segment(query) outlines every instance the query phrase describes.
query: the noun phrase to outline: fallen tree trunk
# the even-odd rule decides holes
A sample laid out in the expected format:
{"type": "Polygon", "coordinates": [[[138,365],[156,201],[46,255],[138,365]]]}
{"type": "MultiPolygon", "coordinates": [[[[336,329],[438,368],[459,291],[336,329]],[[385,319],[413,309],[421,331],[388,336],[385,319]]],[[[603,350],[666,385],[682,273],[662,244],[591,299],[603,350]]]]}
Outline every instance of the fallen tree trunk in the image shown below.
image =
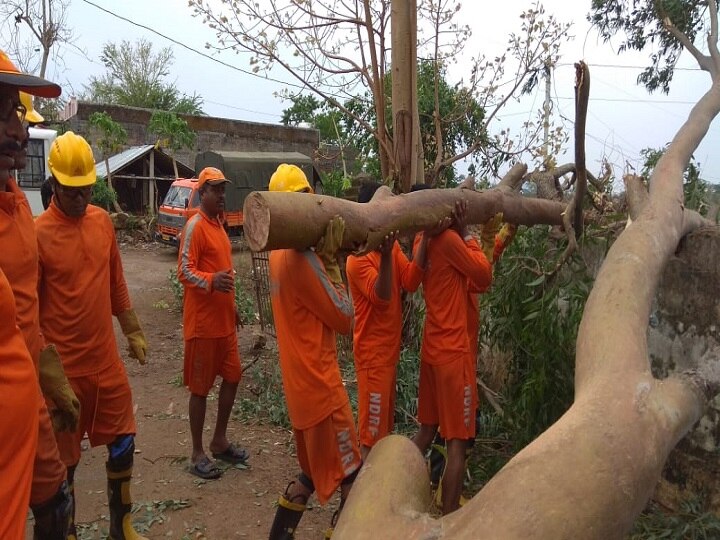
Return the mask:
{"type": "MultiPolygon", "coordinates": [[[[663,269],[682,237],[705,223],[699,215],[683,210],[683,170],[720,110],[720,53],[717,48],[717,23],[708,42],[712,56],[701,56],[695,48],[692,52],[712,77],[712,87],[698,102],[656,166],[650,181],[650,197],[636,218],[611,247],[588,298],[578,332],[576,354],[575,401],[568,411],[549,429],[519,453],[463,508],[436,521],[426,522],[419,533],[416,528],[424,509],[400,511],[401,503],[390,509],[374,505],[371,499],[377,493],[362,484],[383,475],[401,479],[406,475],[424,477],[416,459],[390,462],[391,456],[414,451],[410,445],[393,437],[385,445],[401,447],[394,452],[385,449],[376,460],[370,452],[375,474],[359,477],[347,501],[334,534],[333,539],[384,538],[521,539],[554,540],[582,538],[588,540],[623,539],[650,497],[669,453],[702,414],[709,398],[717,392],[717,373],[692,372],[655,380],[649,366],[647,329],[651,306],[663,269]],[[408,471],[398,472],[401,462],[408,471]]],[[[717,3],[713,0],[708,3],[710,20],[717,21],[717,3]]]]}
{"type": "Polygon", "coordinates": [[[244,203],[244,233],[252,250],[259,251],[287,248],[303,249],[316,245],[324,233],[328,220],[337,215],[342,216],[347,224],[342,248],[359,252],[367,252],[378,246],[382,238],[392,231],[411,234],[433,226],[443,218],[451,216],[457,200],[468,200],[467,224],[482,224],[498,212],[504,212],[504,220],[520,225],[562,225],[563,203],[521,196],[517,191],[522,183],[526,169],[525,165],[513,167],[496,188],[479,192],[470,189],[426,190],[395,196],[386,188],[381,188],[370,203],[360,204],[334,197],[305,194],[261,191],[249,194],[244,203]]]}

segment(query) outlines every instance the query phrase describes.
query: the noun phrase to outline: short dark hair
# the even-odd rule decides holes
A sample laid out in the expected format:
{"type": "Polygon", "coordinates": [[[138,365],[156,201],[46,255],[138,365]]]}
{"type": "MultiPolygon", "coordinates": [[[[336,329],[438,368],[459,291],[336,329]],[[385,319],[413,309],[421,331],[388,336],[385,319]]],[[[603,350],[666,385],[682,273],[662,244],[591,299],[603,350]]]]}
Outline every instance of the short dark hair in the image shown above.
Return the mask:
{"type": "Polygon", "coordinates": [[[358,192],[358,203],[366,203],[370,201],[376,192],[383,184],[377,183],[364,183],[360,185],[358,192]]]}
{"type": "Polygon", "coordinates": [[[417,183],[419,184],[414,184],[411,186],[410,193],[414,192],[427,189],[433,189],[431,185],[423,183],[417,183]]]}
{"type": "Polygon", "coordinates": [[[43,208],[47,210],[50,204],[52,197],[53,193],[53,189],[52,187],[50,178],[46,178],[42,183],[40,191],[43,208]]]}

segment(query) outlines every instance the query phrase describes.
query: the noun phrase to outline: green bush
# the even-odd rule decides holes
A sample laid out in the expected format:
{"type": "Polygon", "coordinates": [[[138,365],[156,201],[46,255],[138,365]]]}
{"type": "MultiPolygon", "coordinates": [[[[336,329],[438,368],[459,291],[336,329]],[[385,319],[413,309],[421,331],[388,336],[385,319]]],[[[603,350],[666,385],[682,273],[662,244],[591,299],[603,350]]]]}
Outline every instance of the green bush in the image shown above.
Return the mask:
{"type": "MultiPolygon", "coordinates": [[[[258,315],[252,295],[242,284],[240,279],[237,275],[235,278],[235,307],[239,312],[243,324],[250,324],[255,323],[258,319],[258,315]]],[[[183,310],[184,287],[178,278],[176,268],[169,269],[168,277],[175,301],[176,308],[183,310]]]]}
{"type": "Polygon", "coordinates": [[[420,361],[418,349],[413,349],[405,348],[401,350],[399,362],[397,366],[396,394],[395,413],[395,431],[401,433],[412,434],[416,431],[418,427],[416,419],[417,414],[418,392],[420,361]]]}
{"type": "Polygon", "coordinates": [[[574,370],[576,337],[584,306],[592,284],[592,278],[585,264],[578,258],[571,259],[564,269],[553,277],[549,277],[566,242],[551,239],[547,228],[535,227],[520,232],[496,266],[493,285],[487,294],[481,297],[483,329],[482,340],[493,348],[512,353],[507,386],[503,391],[505,416],[516,450],[525,446],[559,418],[571,405],[574,395],[574,370]]]}
{"type": "Polygon", "coordinates": [[[98,178],[94,185],[93,184],[91,199],[91,204],[104,208],[108,210],[112,209],[114,204],[117,200],[117,194],[114,189],[108,186],[107,180],[103,178],[98,178]]]}
{"type": "Polygon", "coordinates": [[[262,363],[258,362],[250,366],[243,374],[244,384],[249,390],[253,397],[238,397],[233,410],[233,416],[244,421],[266,421],[285,428],[291,427],[283,390],[280,364],[274,358],[269,361],[262,363]]]}
{"type": "Polygon", "coordinates": [[[720,538],[720,518],[715,514],[707,510],[706,505],[699,499],[692,499],[683,502],[679,511],[672,513],[663,512],[657,505],[653,504],[637,520],[628,540],[706,540],[720,538]]]}
{"type": "Polygon", "coordinates": [[[340,171],[332,171],[327,173],[323,174],[322,178],[323,190],[323,194],[337,197],[341,197],[347,189],[351,188],[351,180],[340,171]]]}

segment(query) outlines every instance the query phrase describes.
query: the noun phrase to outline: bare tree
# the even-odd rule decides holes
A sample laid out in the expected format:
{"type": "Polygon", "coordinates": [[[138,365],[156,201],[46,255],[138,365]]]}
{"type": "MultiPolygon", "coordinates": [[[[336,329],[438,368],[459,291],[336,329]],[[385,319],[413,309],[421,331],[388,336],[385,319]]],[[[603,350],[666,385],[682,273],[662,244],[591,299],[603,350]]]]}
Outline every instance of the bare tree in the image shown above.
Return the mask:
{"type": "MultiPolygon", "coordinates": [[[[267,74],[276,67],[283,69],[295,84],[311,91],[354,119],[377,139],[382,178],[397,180],[398,168],[388,114],[390,109],[385,85],[390,71],[390,32],[391,0],[270,0],[260,3],[253,0],[220,0],[221,7],[208,0],[189,0],[196,15],[217,32],[218,41],[210,47],[249,52],[254,71],[267,74]],[[344,105],[347,100],[361,95],[366,90],[372,97],[376,121],[358,115],[344,105]]],[[[559,24],[552,16],[547,17],[539,5],[523,13],[519,32],[511,36],[505,53],[491,60],[481,56],[473,60],[465,84],[487,109],[485,132],[504,105],[514,96],[533,87],[548,60],[556,62],[559,45],[568,33],[568,25],[559,24]],[[506,70],[514,73],[506,79],[506,70]]],[[[417,11],[418,46],[416,56],[448,63],[462,47],[470,34],[469,26],[457,22],[459,4],[449,0],[419,0],[417,11]]],[[[501,131],[489,144],[509,157],[529,146],[518,140],[506,131],[501,131]]],[[[437,167],[446,167],[480,150],[488,138],[483,136],[457,156],[444,155],[437,167]]]]}
{"type": "Polygon", "coordinates": [[[13,51],[17,61],[24,70],[45,77],[49,59],[54,47],[61,43],[73,44],[74,34],[68,23],[68,8],[71,0],[4,0],[0,5],[0,21],[2,21],[6,31],[0,35],[7,36],[7,41],[1,44],[8,50],[13,51]],[[25,39],[26,33],[22,32],[23,28],[29,31],[31,35],[30,39],[25,39]]]}

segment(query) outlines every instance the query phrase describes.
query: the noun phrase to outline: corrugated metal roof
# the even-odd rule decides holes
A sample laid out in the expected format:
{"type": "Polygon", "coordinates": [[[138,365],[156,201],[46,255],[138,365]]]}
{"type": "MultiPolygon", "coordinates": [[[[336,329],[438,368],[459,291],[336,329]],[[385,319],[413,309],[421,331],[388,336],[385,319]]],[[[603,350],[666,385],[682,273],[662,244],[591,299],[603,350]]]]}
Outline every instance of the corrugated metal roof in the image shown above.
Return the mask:
{"type": "Polygon", "coordinates": [[[253,151],[223,151],[209,151],[219,155],[226,159],[248,162],[282,162],[305,163],[312,163],[312,158],[299,152],[293,152],[253,151]]]}
{"type": "MultiPolygon", "coordinates": [[[[118,170],[149,153],[154,147],[154,145],[143,145],[141,146],[134,146],[112,156],[108,159],[109,169],[112,174],[116,173],[118,170]]],[[[96,165],[96,174],[98,178],[105,178],[107,175],[105,160],[100,160],[96,165]]]]}

